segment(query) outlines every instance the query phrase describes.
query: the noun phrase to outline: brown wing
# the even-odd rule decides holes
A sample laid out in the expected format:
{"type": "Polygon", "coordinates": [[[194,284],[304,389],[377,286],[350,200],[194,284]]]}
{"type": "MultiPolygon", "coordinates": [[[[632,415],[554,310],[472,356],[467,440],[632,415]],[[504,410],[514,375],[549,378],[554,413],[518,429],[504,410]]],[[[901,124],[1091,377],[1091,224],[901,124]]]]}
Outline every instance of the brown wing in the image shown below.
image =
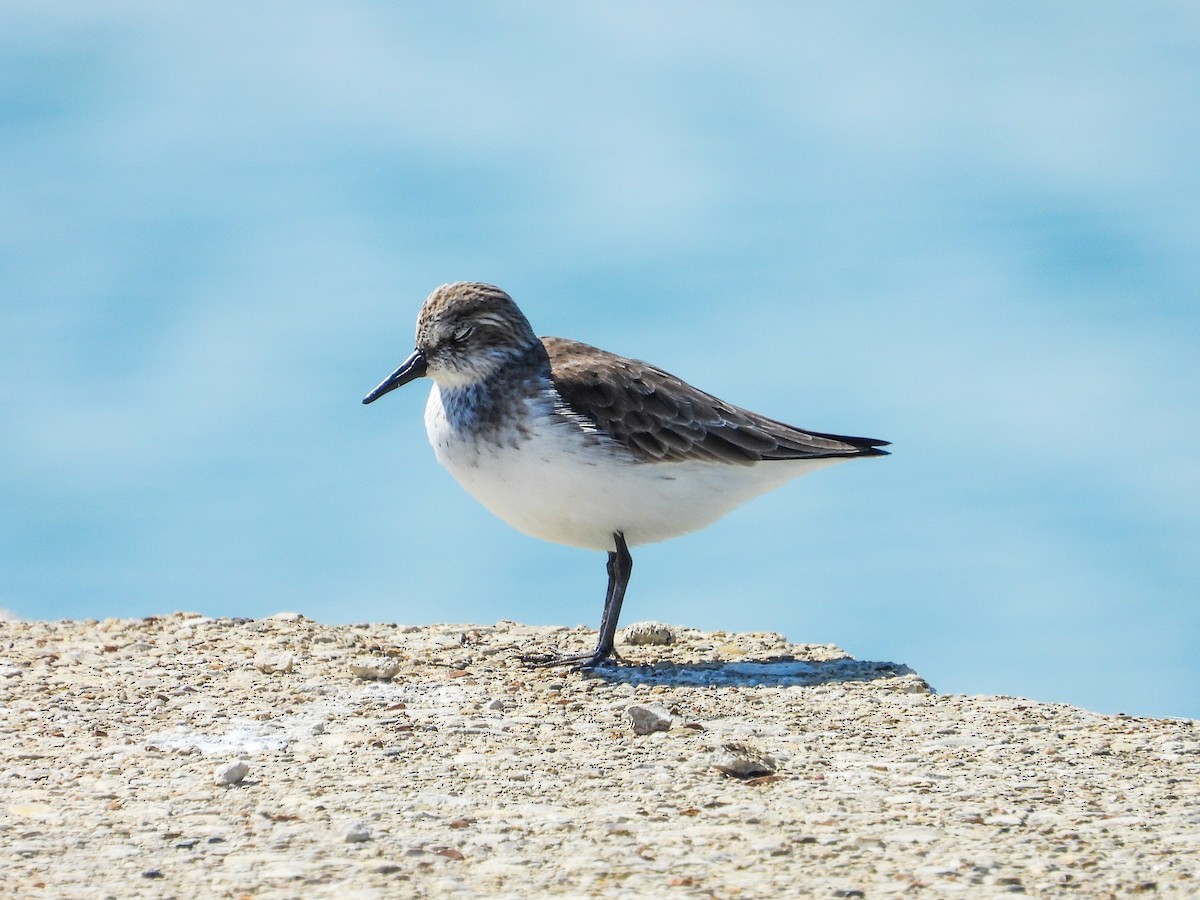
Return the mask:
{"type": "Polygon", "coordinates": [[[550,357],[554,384],[572,414],[590,423],[647,462],[704,459],[750,464],[764,460],[807,459],[886,455],[880,448],[887,441],[804,431],[724,402],[645,362],[621,357],[573,340],[545,336],[542,340],[550,357]]]}

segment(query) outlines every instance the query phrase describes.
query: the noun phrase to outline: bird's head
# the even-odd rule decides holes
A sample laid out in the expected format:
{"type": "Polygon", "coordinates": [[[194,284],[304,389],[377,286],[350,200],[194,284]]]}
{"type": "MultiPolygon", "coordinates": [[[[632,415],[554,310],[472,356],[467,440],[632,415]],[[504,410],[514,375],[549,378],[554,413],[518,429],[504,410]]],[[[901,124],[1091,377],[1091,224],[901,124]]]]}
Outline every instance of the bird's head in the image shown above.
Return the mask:
{"type": "Polygon", "coordinates": [[[523,357],[540,344],[525,317],[508,294],[493,285],[460,282],[440,286],[426,300],[418,316],[414,351],[395,371],[364,398],[363,403],[369,403],[389,392],[420,377],[428,376],[444,387],[459,387],[485,380],[501,367],[523,357]]]}

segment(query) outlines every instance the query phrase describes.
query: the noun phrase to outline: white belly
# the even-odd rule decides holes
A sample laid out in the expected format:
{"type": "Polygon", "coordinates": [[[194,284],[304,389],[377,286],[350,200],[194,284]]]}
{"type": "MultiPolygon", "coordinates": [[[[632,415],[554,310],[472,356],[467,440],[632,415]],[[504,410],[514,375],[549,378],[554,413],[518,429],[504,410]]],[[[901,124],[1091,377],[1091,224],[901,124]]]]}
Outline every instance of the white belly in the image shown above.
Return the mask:
{"type": "Polygon", "coordinates": [[[636,461],[612,444],[600,444],[551,416],[536,419],[528,433],[510,443],[466,440],[449,425],[436,384],[430,394],[425,417],[428,436],[438,459],[476,500],[504,521],[526,534],[553,542],[606,551],[613,549],[612,533],[621,531],[629,545],[656,542],[704,527],[746,501],[806,473],[843,461],[839,459],[769,461],[748,465],[703,461],[649,463],[636,461]]]}

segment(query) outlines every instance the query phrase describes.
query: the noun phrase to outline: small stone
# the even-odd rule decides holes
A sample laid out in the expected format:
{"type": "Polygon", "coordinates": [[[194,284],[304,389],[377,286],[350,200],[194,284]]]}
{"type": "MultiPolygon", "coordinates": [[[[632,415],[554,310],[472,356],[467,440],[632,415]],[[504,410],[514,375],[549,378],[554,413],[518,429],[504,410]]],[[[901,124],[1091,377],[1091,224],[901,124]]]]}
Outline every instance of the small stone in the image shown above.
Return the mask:
{"type": "Polygon", "coordinates": [[[294,654],[286,653],[267,653],[261,654],[254,659],[254,666],[260,671],[267,674],[292,672],[294,668],[294,654]]]}
{"type": "Polygon", "coordinates": [[[674,644],[678,638],[676,630],[669,625],[657,622],[648,621],[631,624],[623,630],[622,637],[624,643],[632,645],[656,645],[660,646],[674,644]]]}
{"type": "Polygon", "coordinates": [[[671,714],[666,708],[659,704],[650,705],[630,705],[625,708],[625,713],[630,720],[634,734],[643,735],[661,731],[667,731],[671,725],[671,714]]]}
{"type": "Polygon", "coordinates": [[[712,755],[711,766],[725,774],[739,778],[748,778],[774,774],[779,764],[775,759],[763,751],[743,742],[730,742],[725,744],[712,755]]]}
{"type": "Polygon", "coordinates": [[[352,675],[361,679],[372,680],[390,680],[400,671],[400,662],[396,659],[388,657],[363,657],[350,662],[348,667],[352,675]]]}
{"type": "Polygon", "coordinates": [[[249,771],[249,765],[243,760],[235,760],[224,764],[217,769],[214,774],[214,783],[220,786],[232,786],[241,783],[249,771]]]}
{"type": "Polygon", "coordinates": [[[494,698],[484,705],[484,709],[492,711],[502,711],[506,709],[506,704],[504,700],[500,698],[494,698]]]}
{"type": "Polygon", "coordinates": [[[348,843],[355,843],[364,842],[372,840],[372,833],[364,822],[360,820],[351,823],[345,830],[343,836],[344,841],[348,843]]]}
{"type": "Polygon", "coordinates": [[[916,694],[929,694],[933,693],[932,689],[924,679],[914,673],[909,673],[898,678],[895,684],[895,688],[903,693],[916,694]]]}

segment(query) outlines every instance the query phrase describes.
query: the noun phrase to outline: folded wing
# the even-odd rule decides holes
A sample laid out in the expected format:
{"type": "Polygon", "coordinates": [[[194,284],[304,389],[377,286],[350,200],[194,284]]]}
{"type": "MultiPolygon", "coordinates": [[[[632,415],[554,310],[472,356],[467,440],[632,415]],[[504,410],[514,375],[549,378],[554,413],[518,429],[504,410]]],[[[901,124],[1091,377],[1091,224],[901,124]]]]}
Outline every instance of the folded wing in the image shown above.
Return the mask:
{"type": "Polygon", "coordinates": [[[729,404],[656,367],[567,339],[549,337],[541,338],[551,359],[554,385],[569,408],[563,412],[605,434],[643,460],[669,462],[700,459],[746,464],[769,460],[837,458],[886,455],[887,441],[806,431],[729,404]]]}

